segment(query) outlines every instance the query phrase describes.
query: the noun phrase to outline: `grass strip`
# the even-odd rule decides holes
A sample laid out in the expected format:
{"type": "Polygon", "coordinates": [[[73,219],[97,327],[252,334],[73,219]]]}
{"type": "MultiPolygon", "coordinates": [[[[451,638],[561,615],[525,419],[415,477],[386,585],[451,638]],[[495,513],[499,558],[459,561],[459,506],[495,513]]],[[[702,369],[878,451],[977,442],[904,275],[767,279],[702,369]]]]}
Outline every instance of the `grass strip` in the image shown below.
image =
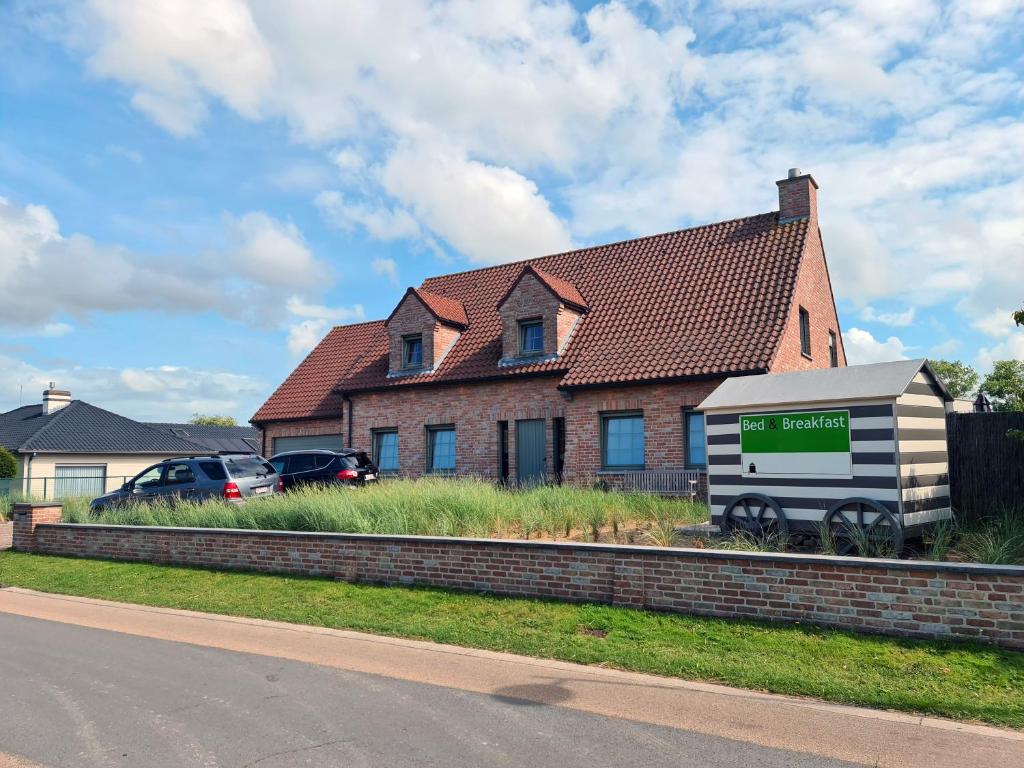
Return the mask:
{"type": "Polygon", "coordinates": [[[719,682],[750,689],[814,697],[835,702],[921,713],[1019,728],[1024,727],[1024,654],[972,643],[893,639],[810,627],[705,618],[588,605],[460,593],[440,589],[368,586],[327,580],[78,559],[0,552],[0,584],[56,593],[390,635],[697,680],[719,682]]]}

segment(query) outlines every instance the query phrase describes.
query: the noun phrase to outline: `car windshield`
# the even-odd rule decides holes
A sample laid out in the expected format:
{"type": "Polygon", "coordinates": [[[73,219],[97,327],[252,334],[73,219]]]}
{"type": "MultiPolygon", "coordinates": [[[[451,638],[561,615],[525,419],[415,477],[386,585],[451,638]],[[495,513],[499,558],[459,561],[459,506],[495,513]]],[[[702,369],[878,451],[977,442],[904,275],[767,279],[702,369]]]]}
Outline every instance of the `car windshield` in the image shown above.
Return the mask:
{"type": "Polygon", "coordinates": [[[251,477],[276,473],[274,467],[269,463],[259,457],[251,456],[245,456],[241,457],[232,457],[224,459],[226,467],[231,477],[240,478],[251,477]]]}

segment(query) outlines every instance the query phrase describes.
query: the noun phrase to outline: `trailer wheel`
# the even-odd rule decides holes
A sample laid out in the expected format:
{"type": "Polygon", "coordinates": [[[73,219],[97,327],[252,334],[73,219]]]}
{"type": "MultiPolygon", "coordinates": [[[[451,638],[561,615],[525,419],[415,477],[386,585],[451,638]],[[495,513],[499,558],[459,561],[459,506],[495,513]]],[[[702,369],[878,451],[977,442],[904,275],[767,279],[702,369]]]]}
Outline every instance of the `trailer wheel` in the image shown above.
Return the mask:
{"type": "Polygon", "coordinates": [[[897,557],[903,549],[904,537],[900,523],[890,510],[877,501],[860,497],[851,497],[838,502],[831,508],[825,518],[825,527],[834,540],[837,555],[881,556],[897,557]]]}
{"type": "Polygon", "coordinates": [[[784,537],[788,535],[788,521],[780,506],[774,499],[759,493],[747,493],[736,496],[728,502],[724,509],[721,526],[722,532],[728,534],[742,532],[758,538],[774,533],[784,537]]]}

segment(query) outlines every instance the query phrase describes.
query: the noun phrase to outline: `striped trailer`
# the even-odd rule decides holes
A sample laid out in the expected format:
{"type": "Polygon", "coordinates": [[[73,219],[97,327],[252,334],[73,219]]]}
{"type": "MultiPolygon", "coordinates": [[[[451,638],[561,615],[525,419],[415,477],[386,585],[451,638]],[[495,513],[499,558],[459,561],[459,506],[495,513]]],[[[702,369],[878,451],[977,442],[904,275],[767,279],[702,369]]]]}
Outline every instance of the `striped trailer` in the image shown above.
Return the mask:
{"type": "Polygon", "coordinates": [[[897,554],[907,539],[920,536],[928,527],[951,516],[945,412],[952,397],[924,359],[848,367],[730,378],[698,407],[705,412],[709,494],[712,522],[727,532],[744,531],[757,537],[772,533],[831,537],[841,554],[855,551],[897,554]]]}

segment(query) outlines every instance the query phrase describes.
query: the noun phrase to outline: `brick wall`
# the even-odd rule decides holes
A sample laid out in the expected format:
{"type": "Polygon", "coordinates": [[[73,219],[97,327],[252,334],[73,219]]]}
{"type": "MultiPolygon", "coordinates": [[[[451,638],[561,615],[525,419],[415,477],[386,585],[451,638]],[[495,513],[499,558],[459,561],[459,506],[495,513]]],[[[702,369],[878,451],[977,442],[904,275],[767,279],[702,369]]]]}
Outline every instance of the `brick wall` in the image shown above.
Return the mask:
{"type": "Polygon", "coordinates": [[[517,358],[520,354],[519,321],[539,317],[543,322],[544,347],[543,354],[548,355],[555,354],[561,349],[580,316],[578,312],[562,305],[558,298],[536,278],[531,274],[525,274],[498,310],[502,325],[502,359],[517,358]]]}
{"type": "Polygon", "coordinates": [[[429,370],[437,366],[461,334],[457,329],[438,322],[435,317],[414,294],[407,294],[387,323],[389,342],[389,371],[399,373],[404,370],[404,337],[419,334],[422,338],[422,368],[429,370]]]}
{"type": "Polygon", "coordinates": [[[262,454],[268,457],[273,454],[273,439],[279,437],[287,437],[310,436],[330,434],[344,434],[342,414],[339,410],[338,418],[332,419],[299,420],[287,422],[272,422],[261,425],[262,429],[262,454]]]}
{"type": "Polygon", "coordinates": [[[815,556],[515,541],[108,526],[38,523],[16,522],[16,543],[38,553],[331,577],[347,581],[401,585],[424,585],[526,597],[543,597],[729,618],[746,618],[808,623],[871,633],[930,638],[972,638],[1009,648],[1024,649],[1024,568],[906,561],[881,561],[815,556]]]}
{"type": "Polygon", "coordinates": [[[771,366],[771,372],[779,372],[829,367],[829,331],[836,333],[839,365],[844,367],[847,363],[831,288],[822,242],[816,221],[812,219],[810,223],[794,299],[778,350],[771,366]],[[799,307],[808,309],[811,334],[811,355],[808,359],[801,353],[799,322],[799,307]]]}
{"type": "Polygon", "coordinates": [[[566,418],[565,479],[587,485],[600,477],[615,487],[618,477],[602,472],[600,442],[602,411],[643,410],[645,421],[645,464],[650,469],[684,469],[683,408],[697,406],[721,381],[649,385],[576,391],[568,402],[556,388],[558,377],[533,378],[425,388],[420,387],[354,395],[353,441],[356,446],[371,446],[373,429],[392,428],[398,429],[400,470],[403,475],[418,476],[425,471],[426,424],[454,424],[456,429],[456,465],[458,474],[495,478],[498,465],[497,421],[509,422],[510,477],[516,477],[516,419],[545,419],[546,427],[547,465],[550,478],[554,479],[553,434],[552,418],[566,418]]]}

